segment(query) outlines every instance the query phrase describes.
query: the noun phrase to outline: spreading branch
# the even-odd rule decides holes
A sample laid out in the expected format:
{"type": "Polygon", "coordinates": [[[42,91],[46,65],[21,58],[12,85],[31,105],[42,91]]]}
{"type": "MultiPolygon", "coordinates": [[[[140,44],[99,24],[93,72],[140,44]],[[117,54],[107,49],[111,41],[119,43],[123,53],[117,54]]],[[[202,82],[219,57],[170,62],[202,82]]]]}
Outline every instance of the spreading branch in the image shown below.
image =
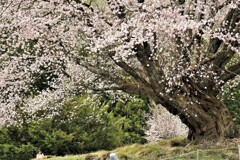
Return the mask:
{"type": "Polygon", "coordinates": [[[240,62],[238,62],[238,63],[232,66],[231,66],[227,69],[225,69],[225,73],[220,76],[220,79],[225,82],[229,81],[229,80],[233,79],[237,76],[240,76],[240,62]]]}

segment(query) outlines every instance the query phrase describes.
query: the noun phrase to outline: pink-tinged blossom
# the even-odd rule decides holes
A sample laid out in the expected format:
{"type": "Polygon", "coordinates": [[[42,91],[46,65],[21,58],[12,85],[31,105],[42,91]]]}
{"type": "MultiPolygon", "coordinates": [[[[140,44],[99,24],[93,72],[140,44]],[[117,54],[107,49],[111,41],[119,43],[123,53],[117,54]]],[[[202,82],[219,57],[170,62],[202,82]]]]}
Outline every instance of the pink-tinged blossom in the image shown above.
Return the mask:
{"type": "MultiPolygon", "coordinates": [[[[52,0],[48,1],[38,0],[17,0],[0,2],[0,100],[3,119],[10,121],[15,112],[15,107],[20,105],[27,111],[31,113],[44,107],[56,107],[55,103],[61,104],[79,88],[84,87],[95,91],[120,90],[127,92],[132,92],[153,98],[164,100],[172,98],[171,103],[177,103],[179,99],[184,97],[187,102],[183,107],[189,107],[191,102],[196,100],[191,99],[191,95],[196,93],[188,89],[192,81],[202,90],[206,92],[210,88],[217,93],[224,83],[240,74],[238,69],[225,66],[225,62],[219,64],[214,60],[219,58],[223,50],[225,55],[231,55],[236,61],[233,65],[239,64],[240,49],[239,21],[228,21],[231,12],[238,12],[240,4],[240,0],[196,1],[188,1],[182,4],[178,1],[164,0],[147,0],[143,3],[139,3],[135,0],[91,1],[93,2],[70,0],[52,0]],[[46,88],[40,89],[36,87],[36,81],[40,80],[45,77],[46,88]],[[217,50],[212,47],[208,47],[216,42],[217,50]],[[143,94],[143,90],[147,95],[143,94]]],[[[234,85],[239,84],[239,79],[234,79],[234,85]]]]}
{"type": "Polygon", "coordinates": [[[154,108],[152,108],[153,115],[150,116],[146,123],[147,123],[148,128],[145,132],[146,136],[146,139],[151,143],[157,142],[158,141],[162,139],[167,139],[181,136],[186,137],[188,133],[188,129],[186,125],[183,124],[179,118],[180,117],[174,116],[168,112],[161,106],[157,106],[154,108]]]}

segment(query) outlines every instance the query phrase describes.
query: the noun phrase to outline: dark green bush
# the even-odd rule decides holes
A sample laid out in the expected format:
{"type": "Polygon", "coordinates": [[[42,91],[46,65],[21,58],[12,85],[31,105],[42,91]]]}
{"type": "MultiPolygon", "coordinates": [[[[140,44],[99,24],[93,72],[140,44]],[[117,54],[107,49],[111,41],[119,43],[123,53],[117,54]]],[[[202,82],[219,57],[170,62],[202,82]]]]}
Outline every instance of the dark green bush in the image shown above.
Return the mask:
{"type": "Polygon", "coordinates": [[[9,144],[0,144],[0,159],[7,160],[17,159],[16,158],[17,147],[13,145],[9,144]]]}
{"type": "Polygon", "coordinates": [[[3,160],[29,160],[35,157],[37,153],[38,149],[31,144],[24,145],[18,146],[16,146],[12,144],[0,144],[0,159],[3,160]]]}
{"type": "Polygon", "coordinates": [[[52,118],[38,118],[47,113],[43,110],[38,112],[38,116],[27,123],[25,114],[20,115],[24,120],[22,126],[13,126],[3,127],[0,131],[0,140],[1,144],[7,144],[2,147],[2,155],[7,155],[11,158],[20,153],[25,153],[21,155],[28,158],[37,153],[34,151],[41,151],[46,155],[60,155],[84,153],[99,150],[101,149],[110,150],[123,145],[131,143],[143,143],[147,141],[143,138],[144,134],[143,129],[145,125],[145,120],[144,113],[149,111],[146,101],[137,97],[130,98],[120,101],[116,99],[112,101],[111,97],[106,95],[98,99],[89,97],[85,95],[78,97],[74,97],[61,108],[59,110],[58,114],[53,116],[52,118]],[[26,147],[29,147],[29,152],[23,152],[26,147]]]}
{"type": "Polygon", "coordinates": [[[26,144],[28,145],[21,145],[17,150],[17,154],[16,156],[18,160],[26,160],[31,159],[35,157],[38,151],[38,149],[31,144],[26,144]]]}

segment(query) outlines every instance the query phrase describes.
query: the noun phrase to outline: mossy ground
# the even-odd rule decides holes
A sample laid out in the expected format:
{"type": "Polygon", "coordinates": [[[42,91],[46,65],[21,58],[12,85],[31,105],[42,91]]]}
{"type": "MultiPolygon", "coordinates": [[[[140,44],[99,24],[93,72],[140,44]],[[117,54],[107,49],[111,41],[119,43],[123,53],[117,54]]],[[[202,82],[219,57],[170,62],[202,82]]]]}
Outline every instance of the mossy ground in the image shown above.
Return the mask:
{"type": "Polygon", "coordinates": [[[100,151],[92,153],[81,155],[70,155],[62,157],[57,157],[47,156],[43,159],[54,160],[95,160],[109,160],[109,153],[113,152],[117,153],[119,160],[158,160],[162,159],[177,160],[197,160],[197,150],[199,150],[198,156],[200,160],[238,160],[238,151],[237,144],[240,144],[240,140],[239,139],[226,142],[227,141],[221,142],[215,142],[209,143],[207,142],[200,144],[189,143],[185,138],[180,137],[175,139],[167,140],[162,140],[156,143],[152,144],[135,144],[124,146],[125,147],[120,147],[112,151],[100,151]]]}

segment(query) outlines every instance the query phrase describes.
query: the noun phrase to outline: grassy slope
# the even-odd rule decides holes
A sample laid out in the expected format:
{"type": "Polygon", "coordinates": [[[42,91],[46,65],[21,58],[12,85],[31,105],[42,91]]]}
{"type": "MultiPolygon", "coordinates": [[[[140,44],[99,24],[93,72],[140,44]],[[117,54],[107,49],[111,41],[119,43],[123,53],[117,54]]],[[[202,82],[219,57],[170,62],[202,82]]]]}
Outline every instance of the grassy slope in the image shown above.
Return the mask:
{"type": "Polygon", "coordinates": [[[167,157],[171,157],[187,153],[191,153],[180,157],[173,158],[170,160],[196,160],[197,156],[196,150],[199,149],[199,159],[204,160],[238,160],[238,156],[237,141],[240,145],[240,140],[235,141],[218,143],[214,144],[214,146],[209,144],[200,145],[188,144],[186,139],[182,138],[175,138],[177,139],[159,141],[158,143],[152,144],[134,144],[118,148],[110,152],[108,151],[101,151],[93,153],[82,155],[75,155],[71,156],[71,155],[63,157],[57,157],[45,158],[51,160],[83,160],[87,157],[95,157],[95,159],[99,159],[97,157],[108,157],[111,152],[116,152],[120,160],[128,159],[133,160],[147,160],[162,159],[167,157]],[[233,148],[226,150],[222,148],[233,148]],[[204,152],[200,150],[205,150],[204,152]],[[224,150],[217,150],[222,149],[224,150]]]}

